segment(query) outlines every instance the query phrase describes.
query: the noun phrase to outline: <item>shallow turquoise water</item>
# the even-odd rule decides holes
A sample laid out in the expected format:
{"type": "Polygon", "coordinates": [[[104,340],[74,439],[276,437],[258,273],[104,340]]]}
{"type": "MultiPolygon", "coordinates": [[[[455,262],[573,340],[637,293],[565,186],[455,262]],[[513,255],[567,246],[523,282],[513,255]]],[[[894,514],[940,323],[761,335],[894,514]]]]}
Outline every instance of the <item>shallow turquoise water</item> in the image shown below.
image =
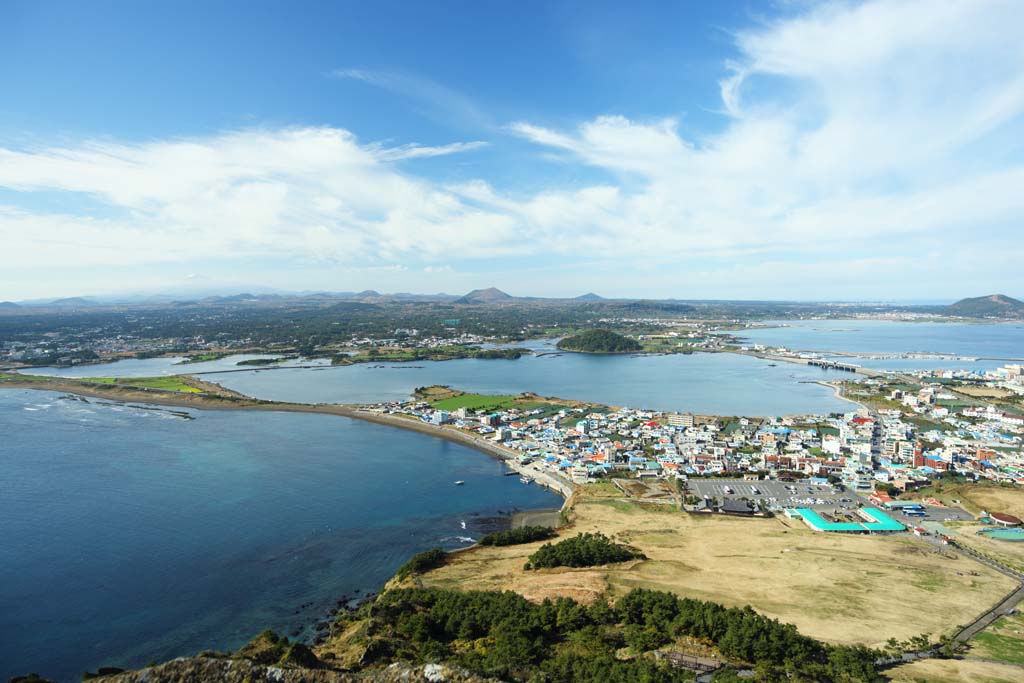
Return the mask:
{"type": "Polygon", "coordinates": [[[281,413],[143,409],[28,390],[0,390],[0,521],[0,680],[32,671],[62,681],[79,681],[82,671],[102,665],[135,666],[209,648],[235,648],[269,626],[287,634],[320,618],[341,596],[376,589],[409,555],[436,545],[455,547],[499,524],[509,510],[560,506],[560,496],[501,474],[503,465],[480,452],[433,437],[334,416],[281,413]]]}

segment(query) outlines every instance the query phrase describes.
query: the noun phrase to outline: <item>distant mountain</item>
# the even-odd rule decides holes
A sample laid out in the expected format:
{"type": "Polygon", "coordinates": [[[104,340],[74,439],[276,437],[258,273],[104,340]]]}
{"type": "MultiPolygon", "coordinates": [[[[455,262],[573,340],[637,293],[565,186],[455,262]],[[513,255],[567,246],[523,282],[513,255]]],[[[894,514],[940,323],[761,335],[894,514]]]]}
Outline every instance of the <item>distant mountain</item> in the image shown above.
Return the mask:
{"type": "Polygon", "coordinates": [[[380,293],[374,290],[364,290],[354,295],[356,299],[357,298],[377,298],[382,296],[380,293]]]}
{"type": "Polygon", "coordinates": [[[22,308],[18,304],[8,301],[0,302],[0,309],[15,309],[22,308]]]}
{"type": "Polygon", "coordinates": [[[513,297],[497,288],[491,287],[492,288],[474,290],[453,302],[459,304],[482,304],[499,303],[511,301],[513,297]]]}
{"type": "Polygon", "coordinates": [[[1024,317],[1024,302],[1001,294],[995,294],[986,296],[962,299],[946,308],[947,314],[966,317],[986,317],[1015,318],[1024,317]]]}
{"type": "Polygon", "coordinates": [[[603,301],[606,300],[605,298],[592,292],[582,295],[575,298],[576,301],[589,302],[603,301]]]}
{"type": "Polygon", "coordinates": [[[68,298],[62,298],[51,301],[46,305],[54,307],[71,307],[92,306],[95,302],[82,297],[70,297],[68,298]]]}
{"type": "Polygon", "coordinates": [[[234,295],[224,296],[211,296],[200,300],[200,303],[208,304],[209,303],[222,303],[226,304],[235,303],[249,303],[269,301],[274,301],[282,299],[281,295],[273,294],[265,294],[255,295],[247,292],[234,295]]]}

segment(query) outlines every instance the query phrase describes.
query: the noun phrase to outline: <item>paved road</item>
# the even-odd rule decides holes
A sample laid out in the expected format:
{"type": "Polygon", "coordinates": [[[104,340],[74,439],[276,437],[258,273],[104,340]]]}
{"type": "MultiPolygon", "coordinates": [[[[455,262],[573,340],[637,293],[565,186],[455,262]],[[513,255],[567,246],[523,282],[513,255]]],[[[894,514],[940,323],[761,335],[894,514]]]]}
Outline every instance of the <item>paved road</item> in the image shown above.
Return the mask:
{"type": "Polygon", "coordinates": [[[954,544],[958,551],[963,552],[979,562],[1002,573],[1018,582],[1017,588],[992,608],[978,617],[954,635],[954,639],[963,642],[967,642],[1003,615],[1018,605],[1024,598],[1024,574],[982,555],[967,547],[959,544],[954,544]]]}
{"type": "Polygon", "coordinates": [[[963,642],[969,641],[999,618],[1012,609],[1024,599],[1024,584],[1021,584],[1001,602],[966,626],[954,636],[954,639],[963,642]]]}

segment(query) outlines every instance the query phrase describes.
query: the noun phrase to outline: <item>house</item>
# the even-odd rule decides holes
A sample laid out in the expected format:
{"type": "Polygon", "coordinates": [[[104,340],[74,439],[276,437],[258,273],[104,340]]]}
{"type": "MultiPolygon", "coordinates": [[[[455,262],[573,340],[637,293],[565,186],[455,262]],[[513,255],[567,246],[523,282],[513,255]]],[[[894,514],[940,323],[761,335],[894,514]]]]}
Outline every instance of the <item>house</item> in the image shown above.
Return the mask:
{"type": "Polygon", "coordinates": [[[725,499],[720,507],[721,512],[726,514],[751,515],[756,512],[756,508],[749,500],[725,499]]]}
{"type": "Polygon", "coordinates": [[[869,501],[877,505],[885,505],[893,501],[892,497],[887,493],[883,491],[877,491],[869,496],[869,501]]]}

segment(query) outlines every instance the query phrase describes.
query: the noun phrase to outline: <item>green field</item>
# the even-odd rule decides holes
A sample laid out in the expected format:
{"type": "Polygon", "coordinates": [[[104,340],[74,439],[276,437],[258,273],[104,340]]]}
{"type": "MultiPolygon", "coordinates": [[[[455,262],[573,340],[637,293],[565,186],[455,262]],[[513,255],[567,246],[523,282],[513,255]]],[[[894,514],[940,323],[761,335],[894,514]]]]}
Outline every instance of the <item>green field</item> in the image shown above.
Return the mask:
{"type": "Polygon", "coordinates": [[[0,381],[11,381],[41,383],[68,383],[114,385],[128,387],[148,388],[153,389],[186,393],[202,393],[203,390],[189,384],[182,376],[128,378],[100,377],[78,378],[69,378],[20,374],[0,373],[0,381]]]}
{"type": "Polygon", "coordinates": [[[437,409],[449,411],[453,411],[464,407],[470,410],[498,410],[516,407],[524,407],[517,403],[518,397],[511,395],[488,395],[467,393],[434,402],[432,406],[437,409]]]}
{"type": "Polygon", "coordinates": [[[167,391],[171,391],[189,393],[202,393],[202,390],[187,383],[183,378],[175,376],[165,377],[128,378],[92,378],[88,381],[95,381],[98,379],[104,383],[110,383],[125,386],[149,388],[167,391]]]}
{"type": "Polygon", "coordinates": [[[1019,614],[1011,616],[1003,616],[971,641],[971,654],[981,657],[1016,664],[1024,664],[1024,615],[1019,614]]]}
{"type": "Polygon", "coordinates": [[[0,372],[0,381],[44,381],[50,379],[46,377],[27,375],[7,373],[0,372]]]}

